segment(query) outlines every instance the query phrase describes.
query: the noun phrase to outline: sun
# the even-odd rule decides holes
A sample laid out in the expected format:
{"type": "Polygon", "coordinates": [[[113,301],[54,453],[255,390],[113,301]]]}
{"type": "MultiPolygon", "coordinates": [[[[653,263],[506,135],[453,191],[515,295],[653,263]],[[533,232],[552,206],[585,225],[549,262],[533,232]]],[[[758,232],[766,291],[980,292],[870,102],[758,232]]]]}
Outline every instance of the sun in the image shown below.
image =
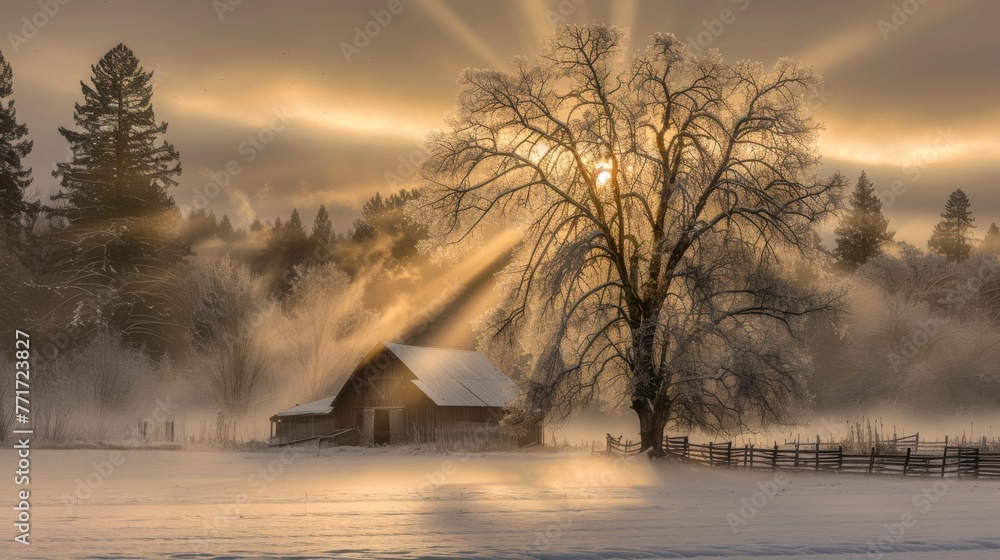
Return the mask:
{"type": "Polygon", "coordinates": [[[599,187],[604,187],[612,180],[612,164],[609,162],[599,162],[595,168],[595,184],[599,187]]]}

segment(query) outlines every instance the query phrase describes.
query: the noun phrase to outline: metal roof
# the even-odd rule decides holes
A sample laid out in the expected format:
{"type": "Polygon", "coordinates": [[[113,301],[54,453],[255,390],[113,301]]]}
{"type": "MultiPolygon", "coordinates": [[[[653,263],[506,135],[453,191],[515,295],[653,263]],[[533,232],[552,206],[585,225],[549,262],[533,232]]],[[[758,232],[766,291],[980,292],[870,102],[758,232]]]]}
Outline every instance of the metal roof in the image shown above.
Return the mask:
{"type": "Polygon", "coordinates": [[[491,363],[481,352],[409,346],[384,342],[385,346],[416,376],[415,385],[439,406],[478,406],[501,407],[511,401],[518,393],[514,383],[491,363]]]}
{"type": "Polygon", "coordinates": [[[302,415],[319,415],[332,413],[333,407],[333,403],[334,397],[325,397],[325,398],[312,402],[295,406],[280,412],[275,415],[280,417],[302,415]]]}

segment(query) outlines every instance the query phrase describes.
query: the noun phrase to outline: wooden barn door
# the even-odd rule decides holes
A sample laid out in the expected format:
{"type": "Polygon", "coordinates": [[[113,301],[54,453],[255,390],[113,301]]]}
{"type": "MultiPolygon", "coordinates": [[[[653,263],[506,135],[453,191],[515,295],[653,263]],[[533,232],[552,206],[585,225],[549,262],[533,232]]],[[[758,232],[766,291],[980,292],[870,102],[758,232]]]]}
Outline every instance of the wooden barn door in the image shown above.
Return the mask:
{"type": "Polygon", "coordinates": [[[363,421],[361,433],[361,444],[364,446],[371,446],[374,442],[374,422],[375,410],[370,408],[363,410],[363,421]]]}
{"type": "Polygon", "coordinates": [[[397,444],[404,443],[403,419],[402,408],[395,408],[388,411],[389,416],[390,434],[390,444],[397,444]]]}
{"type": "Polygon", "coordinates": [[[374,422],[373,441],[374,445],[386,445],[391,443],[391,431],[390,426],[389,410],[384,408],[376,408],[374,411],[374,422]]]}

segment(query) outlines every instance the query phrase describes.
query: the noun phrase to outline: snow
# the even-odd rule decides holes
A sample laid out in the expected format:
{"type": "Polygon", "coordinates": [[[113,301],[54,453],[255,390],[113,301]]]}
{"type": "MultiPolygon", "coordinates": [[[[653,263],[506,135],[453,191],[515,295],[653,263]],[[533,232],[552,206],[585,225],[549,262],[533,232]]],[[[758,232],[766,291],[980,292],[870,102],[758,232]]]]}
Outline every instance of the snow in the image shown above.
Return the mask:
{"type": "Polygon", "coordinates": [[[305,404],[298,405],[278,413],[277,416],[282,417],[301,415],[320,415],[332,413],[333,408],[332,404],[335,397],[325,397],[325,398],[305,404]]]}
{"type": "MultiPolygon", "coordinates": [[[[167,451],[37,450],[32,452],[32,546],[26,547],[7,540],[0,548],[2,558],[274,558],[346,557],[525,558],[798,558],[821,559],[873,558],[922,560],[1000,558],[1000,522],[996,513],[1000,481],[873,477],[853,475],[732,471],[680,464],[652,465],[643,457],[622,461],[576,452],[471,454],[441,453],[406,447],[391,449],[343,448],[259,453],[167,451]],[[73,492],[81,492],[78,512],[73,492]]],[[[0,451],[0,464],[15,465],[13,451],[0,451]]],[[[13,480],[7,480],[5,495],[14,498],[13,480]]]]}
{"type": "Polygon", "coordinates": [[[501,372],[480,352],[475,351],[409,346],[386,342],[381,342],[418,378],[412,382],[439,406],[483,406],[502,407],[517,395],[517,387],[506,375],[501,372]]]}

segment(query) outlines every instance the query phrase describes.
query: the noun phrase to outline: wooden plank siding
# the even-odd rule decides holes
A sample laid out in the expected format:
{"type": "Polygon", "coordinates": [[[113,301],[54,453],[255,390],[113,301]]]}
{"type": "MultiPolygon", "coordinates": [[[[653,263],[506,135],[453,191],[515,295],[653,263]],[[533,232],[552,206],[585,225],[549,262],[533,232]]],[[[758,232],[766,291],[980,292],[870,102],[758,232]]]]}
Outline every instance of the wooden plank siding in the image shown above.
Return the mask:
{"type": "Polygon", "coordinates": [[[330,434],[336,430],[336,421],[333,415],[309,415],[278,417],[272,420],[272,438],[278,438],[278,441],[292,441],[330,434]]]}
{"type": "MultiPolygon", "coordinates": [[[[355,428],[362,432],[363,441],[365,428],[364,411],[368,409],[402,409],[401,416],[403,441],[394,443],[456,442],[489,440],[507,437],[498,424],[504,413],[502,407],[472,406],[438,406],[412,382],[417,378],[394,354],[380,345],[367,356],[355,370],[333,402],[335,422],[338,429],[355,428]]],[[[539,426],[523,436],[515,438],[517,447],[543,444],[543,429],[539,426]]]]}

